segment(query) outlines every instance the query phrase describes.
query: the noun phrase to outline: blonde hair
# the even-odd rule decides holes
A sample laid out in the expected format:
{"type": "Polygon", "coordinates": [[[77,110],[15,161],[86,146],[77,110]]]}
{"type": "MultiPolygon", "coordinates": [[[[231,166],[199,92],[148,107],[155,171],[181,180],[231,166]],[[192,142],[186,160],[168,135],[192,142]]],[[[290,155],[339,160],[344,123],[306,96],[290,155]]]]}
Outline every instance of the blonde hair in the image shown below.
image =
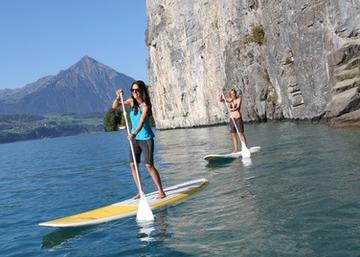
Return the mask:
{"type": "Polygon", "coordinates": [[[238,89],[236,84],[233,84],[232,87],[231,91],[232,89],[236,94],[237,95],[242,95],[242,91],[239,87],[238,89]]]}
{"type": "Polygon", "coordinates": [[[234,93],[237,98],[237,90],[234,88],[230,89],[230,92],[228,93],[234,92],[234,93]]]}

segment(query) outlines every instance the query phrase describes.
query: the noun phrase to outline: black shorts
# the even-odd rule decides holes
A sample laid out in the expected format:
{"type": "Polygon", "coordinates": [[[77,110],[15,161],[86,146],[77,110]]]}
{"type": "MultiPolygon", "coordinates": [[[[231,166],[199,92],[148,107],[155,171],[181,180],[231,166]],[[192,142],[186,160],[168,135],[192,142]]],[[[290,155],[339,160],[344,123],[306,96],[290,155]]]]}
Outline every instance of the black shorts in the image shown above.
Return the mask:
{"type": "MultiPolygon", "coordinates": [[[[143,153],[143,157],[145,165],[146,164],[153,164],[154,145],[154,141],[153,139],[145,140],[137,140],[133,139],[132,142],[134,150],[135,156],[137,163],[139,163],[141,159],[141,153],[143,153]]],[[[133,156],[132,158],[131,148],[129,146],[130,159],[132,163],[133,161],[133,156]]]]}
{"type": "Polygon", "coordinates": [[[230,133],[237,133],[237,131],[234,125],[234,120],[235,122],[237,127],[240,133],[243,133],[244,131],[244,127],[243,122],[241,117],[239,118],[230,119],[229,127],[230,133]]]}

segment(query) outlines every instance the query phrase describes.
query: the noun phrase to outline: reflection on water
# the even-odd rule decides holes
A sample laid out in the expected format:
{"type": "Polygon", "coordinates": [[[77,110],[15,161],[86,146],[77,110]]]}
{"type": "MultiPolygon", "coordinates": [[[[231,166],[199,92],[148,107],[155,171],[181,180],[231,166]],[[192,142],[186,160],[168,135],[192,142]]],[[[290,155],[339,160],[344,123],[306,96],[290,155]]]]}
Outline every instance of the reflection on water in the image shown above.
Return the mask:
{"type": "Polygon", "coordinates": [[[171,236],[167,231],[167,213],[166,208],[162,210],[158,211],[155,216],[155,220],[151,222],[138,222],[138,232],[137,237],[140,241],[149,243],[152,242],[159,241],[163,241],[171,236]]]}
{"type": "Polygon", "coordinates": [[[155,229],[154,222],[152,221],[138,221],[138,225],[139,229],[137,236],[137,239],[138,237],[140,241],[145,242],[150,242],[154,240],[154,239],[151,234],[155,229]]]}
{"type": "MultiPolygon", "coordinates": [[[[141,222],[137,221],[137,229],[138,227],[137,238],[142,242],[148,243],[155,242],[162,242],[171,237],[171,233],[167,231],[168,224],[167,223],[167,209],[163,209],[156,212],[155,219],[154,221],[143,221],[141,222]]],[[[43,237],[41,245],[41,249],[51,249],[60,246],[65,243],[95,231],[100,230],[101,225],[94,225],[92,226],[79,227],[69,228],[59,228],[43,237]]]]}
{"type": "Polygon", "coordinates": [[[233,167],[231,166],[236,165],[240,162],[239,161],[242,163],[243,167],[248,167],[252,165],[252,161],[251,157],[247,158],[244,158],[240,157],[236,159],[229,158],[225,159],[219,159],[215,161],[207,162],[205,166],[206,167],[210,169],[215,171],[215,173],[218,168],[233,167]]]}
{"type": "Polygon", "coordinates": [[[87,227],[71,228],[60,228],[44,236],[42,240],[41,248],[44,249],[50,249],[60,245],[69,240],[86,234],[90,232],[95,229],[95,226],[85,226],[87,227]]]}
{"type": "Polygon", "coordinates": [[[241,160],[244,166],[247,167],[251,166],[252,162],[251,158],[250,157],[248,158],[242,158],[241,160]]]}
{"type": "Polygon", "coordinates": [[[215,169],[219,167],[228,167],[232,164],[231,163],[235,161],[237,159],[233,159],[230,158],[226,159],[220,159],[215,161],[211,161],[206,163],[206,167],[215,169]]]}
{"type": "MultiPolygon", "coordinates": [[[[360,210],[360,157],[360,130],[335,129],[319,125],[288,123],[246,124],[246,134],[251,146],[258,145],[262,147],[261,151],[249,159],[237,159],[231,162],[209,165],[203,158],[206,154],[232,151],[232,141],[225,126],[193,129],[156,131],[155,161],[165,187],[202,177],[209,179],[209,185],[177,204],[154,212],[155,219],[152,224],[137,224],[134,216],[103,224],[84,228],[53,229],[36,226],[39,222],[108,205],[132,197],[136,191],[128,163],[128,144],[125,132],[89,134],[62,138],[14,143],[0,146],[0,204],[1,208],[0,223],[5,233],[0,234],[0,256],[34,257],[63,256],[89,257],[148,256],[282,256],[310,257],[325,256],[358,256],[360,241],[358,230],[360,210]],[[114,142],[127,147],[113,147],[114,142]]],[[[146,169],[141,167],[142,176],[148,192],[156,190],[146,169]]]]}

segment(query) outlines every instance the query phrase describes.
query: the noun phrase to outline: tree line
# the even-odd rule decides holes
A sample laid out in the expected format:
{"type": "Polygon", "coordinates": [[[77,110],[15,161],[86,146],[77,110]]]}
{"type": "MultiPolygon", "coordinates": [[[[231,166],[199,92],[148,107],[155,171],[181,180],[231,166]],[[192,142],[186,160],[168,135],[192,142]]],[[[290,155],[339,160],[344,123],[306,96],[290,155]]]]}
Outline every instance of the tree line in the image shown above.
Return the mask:
{"type": "MultiPolygon", "coordinates": [[[[112,108],[108,110],[104,117],[104,130],[107,132],[117,131],[119,128],[126,125],[122,111],[119,109],[112,109],[112,108]]],[[[152,126],[155,127],[155,122],[152,116],[150,119],[150,121],[152,126]]],[[[127,114],[131,113],[130,112],[130,107],[127,106],[126,109],[127,114]]],[[[131,127],[131,124],[129,120],[129,118],[127,115],[128,122],[131,127]]]]}

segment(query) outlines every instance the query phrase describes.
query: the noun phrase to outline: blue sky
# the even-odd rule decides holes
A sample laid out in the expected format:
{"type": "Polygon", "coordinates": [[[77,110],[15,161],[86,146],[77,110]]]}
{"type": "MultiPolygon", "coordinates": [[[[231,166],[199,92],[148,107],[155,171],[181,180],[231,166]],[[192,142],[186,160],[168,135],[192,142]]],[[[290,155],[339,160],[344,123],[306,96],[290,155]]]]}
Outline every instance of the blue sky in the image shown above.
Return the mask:
{"type": "Polygon", "coordinates": [[[57,74],[61,70],[66,69],[86,55],[91,57],[111,67],[120,72],[137,79],[148,81],[147,74],[147,64],[148,54],[144,36],[147,25],[147,17],[145,0],[0,0],[0,89],[22,87],[44,76],[57,74]]]}

